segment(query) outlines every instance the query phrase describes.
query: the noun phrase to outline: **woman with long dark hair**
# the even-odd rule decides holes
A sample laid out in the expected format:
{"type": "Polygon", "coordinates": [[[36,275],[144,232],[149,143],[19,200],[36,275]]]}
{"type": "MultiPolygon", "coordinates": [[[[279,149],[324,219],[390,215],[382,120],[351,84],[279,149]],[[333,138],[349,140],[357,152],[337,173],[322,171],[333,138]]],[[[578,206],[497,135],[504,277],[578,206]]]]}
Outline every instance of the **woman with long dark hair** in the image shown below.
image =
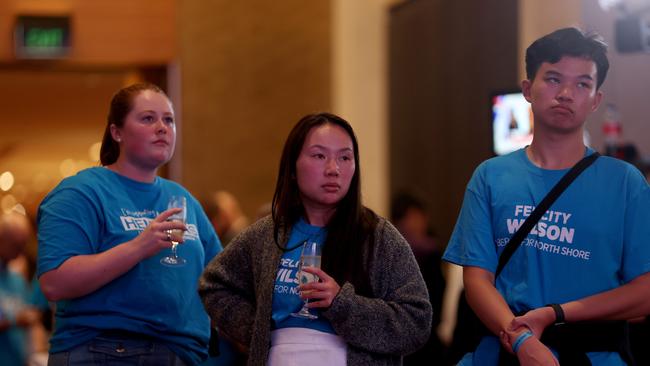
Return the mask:
{"type": "Polygon", "coordinates": [[[220,242],[197,200],[183,186],[157,176],[157,169],[170,160],[174,151],[176,136],[174,113],[170,100],[160,88],[152,84],[140,83],[121,89],[112,99],[100,154],[102,166],[86,169],[62,181],[40,204],[38,218],[38,273],[42,290],[48,299],[56,302],[56,317],[54,333],[51,340],[49,365],[114,365],[118,364],[195,365],[207,357],[210,322],[196,291],[196,283],[205,266],[221,249],[220,242]],[[186,200],[185,215],[173,221],[184,210],[168,204],[172,195],[186,200]],[[171,248],[180,243],[177,256],[171,248]]]}
{"type": "Polygon", "coordinates": [[[332,114],[323,113],[304,116],[290,133],[283,150],[272,206],[272,214],[258,221],[234,239],[226,249],[209,264],[200,281],[199,292],[211,317],[224,334],[249,348],[248,365],[399,365],[403,355],[414,351],[425,343],[429,335],[431,310],[426,288],[408,244],[393,226],[361,204],[359,153],[357,141],[351,126],[343,119],[332,114]],[[322,250],[322,268],[301,266],[301,252],[308,246],[304,243],[313,243],[322,250]],[[318,281],[305,283],[301,272],[317,276],[318,281]],[[305,300],[310,318],[298,316],[305,300]]]}

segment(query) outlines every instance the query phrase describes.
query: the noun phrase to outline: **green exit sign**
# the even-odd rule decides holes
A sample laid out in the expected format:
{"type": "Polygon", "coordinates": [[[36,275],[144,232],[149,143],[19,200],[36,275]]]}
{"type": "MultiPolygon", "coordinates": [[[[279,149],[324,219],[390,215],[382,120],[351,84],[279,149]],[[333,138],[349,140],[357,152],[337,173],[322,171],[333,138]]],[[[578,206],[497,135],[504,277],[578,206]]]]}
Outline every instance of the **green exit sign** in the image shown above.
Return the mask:
{"type": "Polygon", "coordinates": [[[63,16],[18,16],[14,32],[15,50],[17,58],[47,59],[60,58],[67,56],[70,48],[70,25],[69,17],[63,16]]]}

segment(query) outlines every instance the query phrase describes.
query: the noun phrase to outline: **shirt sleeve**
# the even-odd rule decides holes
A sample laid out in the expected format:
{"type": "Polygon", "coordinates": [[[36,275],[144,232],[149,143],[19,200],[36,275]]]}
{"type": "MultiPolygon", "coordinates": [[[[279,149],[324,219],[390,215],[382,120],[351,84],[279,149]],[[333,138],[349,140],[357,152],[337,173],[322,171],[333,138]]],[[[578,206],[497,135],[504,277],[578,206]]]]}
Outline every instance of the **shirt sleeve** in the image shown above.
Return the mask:
{"type": "Polygon", "coordinates": [[[494,237],[492,225],[492,217],[488,191],[485,176],[485,166],[480,166],[475,172],[468,185],[464,197],[463,204],[447,248],[443,256],[443,260],[463,266],[477,266],[494,273],[498,263],[498,255],[494,241],[494,237]]]}
{"type": "Polygon", "coordinates": [[[650,187],[640,174],[633,176],[634,182],[634,188],[626,206],[624,228],[623,262],[621,274],[623,281],[628,282],[642,274],[650,271],[650,187]]]}
{"type": "Polygon", "coordinates": [[[38,249],[37,272],[38,277],[44,273],[57,268],[66,260],[72,256],[90,254],[96,254],[99,243],[100,231],[102,227],[102,220],[95,205],[91,202],[89,198],[77,190],[68,188],[54,192],[44,200],[39,209],[38,218],[38,249]]]}

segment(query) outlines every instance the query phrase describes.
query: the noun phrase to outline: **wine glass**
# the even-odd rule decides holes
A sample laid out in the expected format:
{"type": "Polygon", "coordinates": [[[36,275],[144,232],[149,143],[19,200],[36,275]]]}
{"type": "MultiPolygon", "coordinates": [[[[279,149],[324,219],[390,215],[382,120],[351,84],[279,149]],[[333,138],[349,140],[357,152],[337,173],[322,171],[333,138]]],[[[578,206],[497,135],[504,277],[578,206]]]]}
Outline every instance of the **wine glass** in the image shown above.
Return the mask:
{"type": "MultiPolygon", "coordinates": [[[[177,246],[182,239],[184,234],[183,230],[179,229],[173,229],[167,231],[171,239],[172,247],[172,253],[159,261],[164,265],[171,266],[183,266],[187,261],[177,255],[177,246]]],[[[166,221],[176,221],[185,224],[186,220],[187,210],[186,205],[187,205],[185,196],[171,196],[168,202],[168,209],[175,208],[182,208],[182,211],[170,216],[166,221]]]]}
{"type": "MultiPolygon", "coordinates": [[[[320,268],[321,264],[321,247],[315,242],[306,241],[303,245],[299,266],[299,272],[298,274],[299,284],[302,285],[312,282],[317,282],[319,279],[317,275],[301,270],[305,267],[313,267],[320,268]]],[[[310,313],[307,305],[310,299],[305,299],[302,308],[297,312],[289,314],[292,316],[309,319],[317,319],[318,316],[310,313]]]]}

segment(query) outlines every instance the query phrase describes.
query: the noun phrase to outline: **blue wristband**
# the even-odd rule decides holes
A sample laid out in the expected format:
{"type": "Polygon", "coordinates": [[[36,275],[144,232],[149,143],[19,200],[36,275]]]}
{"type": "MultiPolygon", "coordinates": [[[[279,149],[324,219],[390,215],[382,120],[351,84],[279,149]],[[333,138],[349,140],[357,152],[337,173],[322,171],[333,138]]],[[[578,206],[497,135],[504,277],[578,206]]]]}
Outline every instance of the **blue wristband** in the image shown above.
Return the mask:
{"type": "Polygon", "coordinates": [[[512,349],[515,354],[517,353],[520,347],[523,343],[524,341],[533,336],[532,332],[530,331],[526,331],[518,336],[512,346],[512,349]]]}

